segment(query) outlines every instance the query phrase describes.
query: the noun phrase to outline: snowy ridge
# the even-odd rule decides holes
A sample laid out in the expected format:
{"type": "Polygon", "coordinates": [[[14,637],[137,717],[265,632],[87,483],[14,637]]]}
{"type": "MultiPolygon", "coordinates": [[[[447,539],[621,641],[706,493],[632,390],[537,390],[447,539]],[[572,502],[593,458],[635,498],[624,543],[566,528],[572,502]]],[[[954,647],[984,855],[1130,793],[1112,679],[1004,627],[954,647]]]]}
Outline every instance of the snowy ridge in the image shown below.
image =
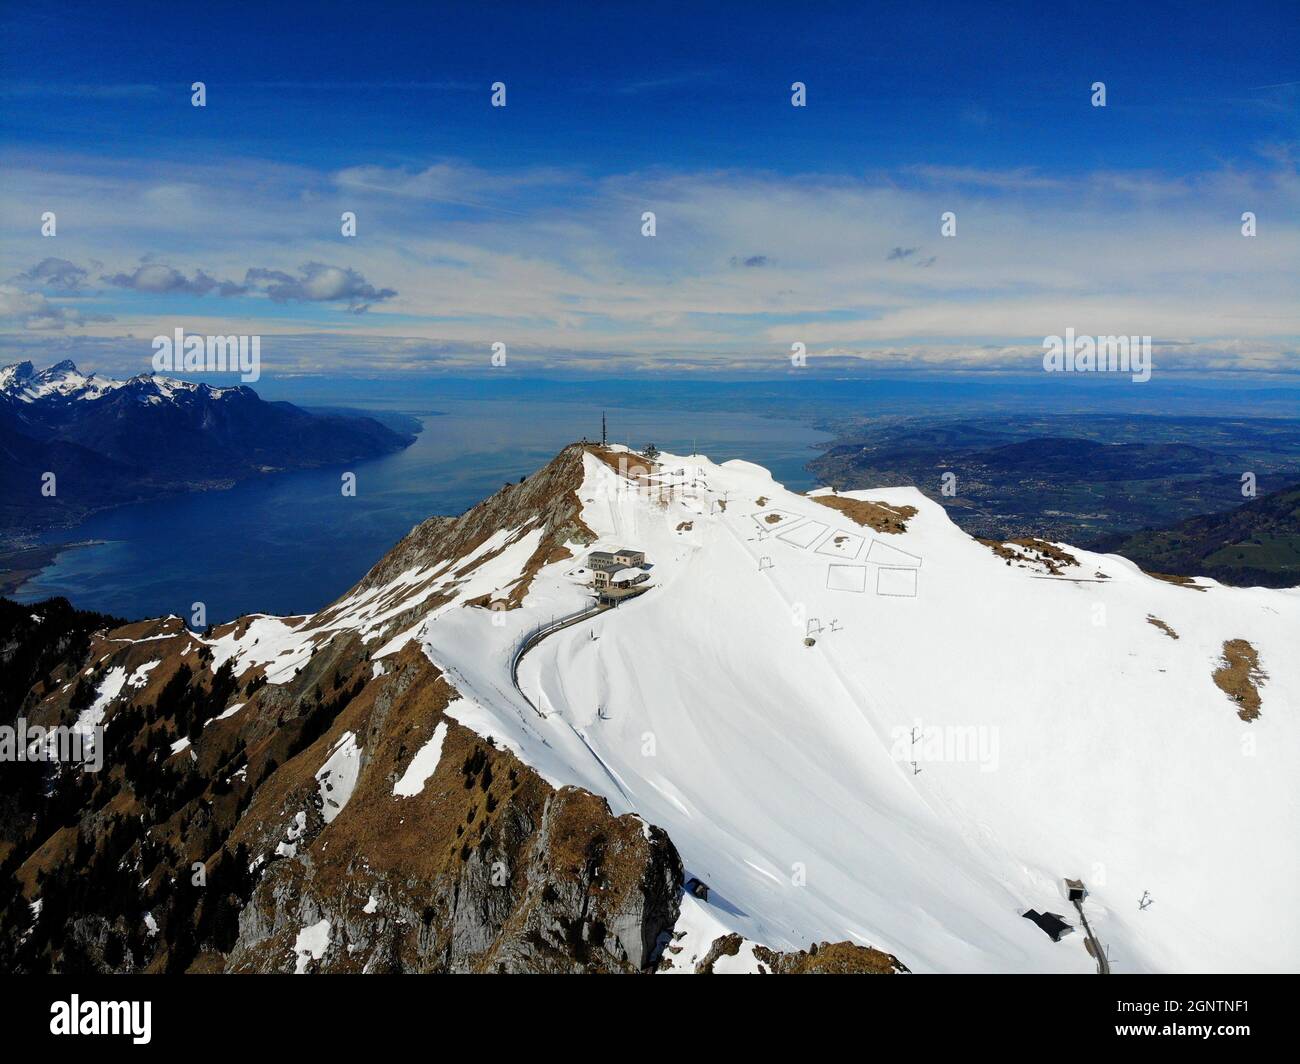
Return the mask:
{"type": "Polygon", "coordinates": [[[1300,966],[1300,931],[1291,917],[1292,875],[1300,860],[1300,816],[1292,783],[1300,742],[1295,710],[1300,689],[1300,591],[1230,588],[1199,580],[1202,591],[1153,579],[1125,560],[1064,547],[1075,560],[1059,577],[1016,566],[953,526],[942,508],[911,488],[841,495],[916,510],[902,533],[881,533],[810,497],[787,491],[758,466],[663,454],[653,475],[628,478],[586,453],[578,498],[596,547],[645,550],[652,591],[546,638],[521,663],[519,684],[547,715],[536,714],[510,683],[511,652],[522,635],[589,602],[575,557],[542,566],[517,610],[474,609],[518,580],[541,534],[527,525],[500,531],[465,557],[412,568],[383,583],[362,587],[312,618],[257,618],[210,641],[217,662],[235,658],[237,674],[260,664],[279,683],[339,631],[356,631],[381,659],[415,638],[461,696],[448,715],[512,750],[554,784],[581,786],[665,829],[710,896],[682,909],[692,955],[702,928],[724,928],[777,950],[846,939],[896,954],[913,971],[1095,971],[1080,933],[1053,942],[1021,914],[1029,907],[1078,919],[1064,895],[1064,876],[1087,882],[1086,912],[1116,971],[1293,970],[1300,966]],[[1212,678],[1226,640],[1249,640],[1265,672],[1260,718],[1248,723],[1212,678]]]}
{"type": "Polygon", "coordinates": [[[208,385],[150,374],[143,374],[124,380],[82,374],[73,362],[64,360],[38,372],[30,362],[15,363],[0,369],[0,392],[19,402],[30,404],[46,401],[93,401],[124,387],[131,387],[138,391],[140,401],[153,404],[173,402],[178,398],[203,392],[215,397],[238,390],[231,388],[212,388],[208,385]]]}

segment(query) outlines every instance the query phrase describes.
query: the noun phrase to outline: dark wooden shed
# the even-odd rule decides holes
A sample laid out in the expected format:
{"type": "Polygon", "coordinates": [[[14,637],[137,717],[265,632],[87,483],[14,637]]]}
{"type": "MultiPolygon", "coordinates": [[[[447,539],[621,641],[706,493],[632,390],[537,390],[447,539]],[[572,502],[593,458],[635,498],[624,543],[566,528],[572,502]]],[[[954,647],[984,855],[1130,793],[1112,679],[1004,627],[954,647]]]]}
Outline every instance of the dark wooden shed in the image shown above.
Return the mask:
{"type": "Polygon", "coordinates": [[[1061,937],[1073,931],[1073,926],[1064,921],[1060,914],[1046,913],[1040,913],[1033,909],[1029,909],[1023,914],[1024,918],[1031,920],[1055,941],[1059,941],[1061,937]]]}

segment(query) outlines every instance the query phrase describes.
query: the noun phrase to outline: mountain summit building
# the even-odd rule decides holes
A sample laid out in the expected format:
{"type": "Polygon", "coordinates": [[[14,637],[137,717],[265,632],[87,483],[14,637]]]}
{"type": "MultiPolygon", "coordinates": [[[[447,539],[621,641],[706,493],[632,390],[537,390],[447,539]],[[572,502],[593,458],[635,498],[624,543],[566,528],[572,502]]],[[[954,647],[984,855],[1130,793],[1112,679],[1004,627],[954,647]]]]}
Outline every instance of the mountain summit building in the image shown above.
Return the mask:
{"type": "Polygon", "coordinates": [[[592,585],[601,601],[610,601],[636,593],[633,588],[649,579],[649,573],[643,570],[645,563],[645,552],[624,547],[613,551],[591,551],[587,558],[587,566],[593,574],[592,585]]]}

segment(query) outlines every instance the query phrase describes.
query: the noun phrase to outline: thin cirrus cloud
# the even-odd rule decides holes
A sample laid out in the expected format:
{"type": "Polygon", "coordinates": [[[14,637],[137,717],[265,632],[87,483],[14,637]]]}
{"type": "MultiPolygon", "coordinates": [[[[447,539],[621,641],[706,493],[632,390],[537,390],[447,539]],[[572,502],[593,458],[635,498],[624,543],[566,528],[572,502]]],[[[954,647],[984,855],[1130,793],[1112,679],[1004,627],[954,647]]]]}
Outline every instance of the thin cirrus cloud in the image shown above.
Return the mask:
{"type": "Polygon", "coordinates": [[[0,84],[0,98],[26,99],[51,98],[98,100],[136,100],[157,95],[162,91],[158,85],[143,83],[94,84],[86,83],[29,83],[0,84]]]}

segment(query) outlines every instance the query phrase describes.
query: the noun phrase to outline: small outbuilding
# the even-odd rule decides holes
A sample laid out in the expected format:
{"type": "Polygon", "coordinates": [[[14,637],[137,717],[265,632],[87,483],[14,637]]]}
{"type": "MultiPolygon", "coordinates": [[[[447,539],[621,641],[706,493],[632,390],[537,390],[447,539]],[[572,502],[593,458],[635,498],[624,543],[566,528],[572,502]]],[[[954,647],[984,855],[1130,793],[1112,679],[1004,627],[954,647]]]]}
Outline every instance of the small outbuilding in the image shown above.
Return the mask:
{"type": "Polygon", "coordinates": [[[690,877],[684,885],[684,889],[691,895],[703,901],[707,902],[709,898],[709,888],[707,884],[695,877],[690,877]]]}
{"type": "Polygon", "coordinates": [[[1058,914],[1048,913],[1040,913],[1033,909],[1029,909],[1023,914],[1024,918],[1031,920],[1055,942],[1059,941],[1063,936],[1072,932],[1075,929],[1058,914]]]}

